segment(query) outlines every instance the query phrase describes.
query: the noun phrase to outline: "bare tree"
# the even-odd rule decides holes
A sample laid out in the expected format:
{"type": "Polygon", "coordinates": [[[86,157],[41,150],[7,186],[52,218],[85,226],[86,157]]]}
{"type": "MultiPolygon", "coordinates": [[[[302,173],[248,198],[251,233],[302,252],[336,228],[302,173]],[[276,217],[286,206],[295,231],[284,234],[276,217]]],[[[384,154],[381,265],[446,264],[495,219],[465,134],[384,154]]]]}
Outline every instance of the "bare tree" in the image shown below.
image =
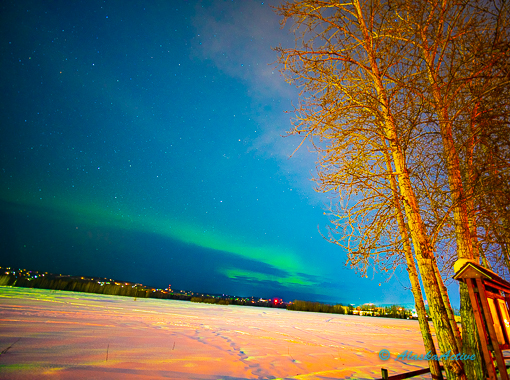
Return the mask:
{"type": "MultiPolygon", "coordinates": [[[[423,212],[412,181],[409,162],[406,153],[416,126],[421,122],[420,100],[410,83],[423,78],[420,67],[421,57],[415,54],[415,45],[404,39],[396,43],[394,36],[406,30],[401,28],[402,21],[395,17],[390,3],[361,3],[357,1],[342,4],[332,1],[300,1],[293,3],[284,3],[278,10],[285,20],[292,19],[296,26],[297,46],[293,49],[279,49],[282,69],[289,81],[303,88],[302,100],[297,110],[293,133],[304,134],[306,138],[317,138],[316,146],[319,154],[319,190],[324,191],[338,191],[343,195],[344,211],[337,225],[341,226],[350,254],[350,260],[354,265],[375,259],[394,260],[399,246],[405,242],[405,226],[399,223],[398,205],[402,204],[410,236],[432,315],[441,352],[459,353],[458,341],[447,309],[452,309],[445,302],[430,237],[422,216],[423,212]],[[416,124],[407,124],[408,118],[418,120],[416,124]]],[[[459,361],[446,361],[445,366],[448,378],[465,378],[462,365],[459,361]]]]}
{"type": "MultiPolygon", "coordinates": [[[[494,123],[483,123],[490,120],[490,112],[484,113],[502,100],[499,94],[508,82],[508,5],[503,1],[484,2],[472,1],[458,2],[429,0],[425,1],[406,1],[399,4],[398,17],[405,21],[404,25],[409,29],[403,35],[417,48],[410,53],[418,58],[421,70],[425,75],[414,92],[423,94],[430,127],[435,128],[441,140],[444,167],[436,167],[444,170],[444,175],[448,180],[448,196],[455,234],[456,253],[458,258],[478,261],[482,259],[483,265],[490,266],[485,254],[480,248],[476,213],[476,197],[494,199],[486,187],[477,186],[481,173],[478,165],[488,163],[483,154],[493,150],[498,145],[490,144],[480,145],[482,134],[502,130],[501,126],[495,127],[494,123]],[[482,130],[483,124],[488,129],[482,130]]],[[[461,312],[464,331],[477,331],[466,285],[460,283],[461,297],[461,312]]],[[[479,354],[477,334],[464,334],[463,350],[469,354],[479,354]]],[[[470,366],[478,362],[466,363],[469,377],[478,378],[484,375],[479,365],[470,366]]],[[[496,232],[494,224],[486,224],[487,232],[496,232]]],[[[493,180],[497,177],[493,171],[485,176],[493,180]]],[[[495,156],[489,154],[489,161],[495,156]]]]}
{"type": "MultiPolygon", "coordinates": [[[[435,325],[441,350],[479,355],[476,334],[465,335],[462,343],[438,265],[448,274],[457,258],[479,261],[487,267],[510,268],[510,222],[509,75],[510,71],[509,6],[504,0],[454,2],[443,0],[395,0],[384,2],[344,2],[307,0],[284,4],[277,9],[286,21],[291,19],[295,24],[296,45],[294,49],[278,49],[283,72],[291,82],[303,89],[292,134],[303,134],[314,142],[318,153],[318,191],[338,193],[341,201],[331,209],[330,241],[347,248],[349,264],[365,275],[368,266],[388,271],[406,262],[417,304],[422,296],[413,272],[415,255],[435,325]]],[[[461,303],[463,331],[476,331],[465,286],[461,285],[461,303]]],[[[470,378],[484,377],[479,357],[465,368],[470,378]]],[[[448,378],[463,378],[461,362],[446,363],[448,378]]],[[[421,329],[425,340],[428,331],[421,329]]]]}

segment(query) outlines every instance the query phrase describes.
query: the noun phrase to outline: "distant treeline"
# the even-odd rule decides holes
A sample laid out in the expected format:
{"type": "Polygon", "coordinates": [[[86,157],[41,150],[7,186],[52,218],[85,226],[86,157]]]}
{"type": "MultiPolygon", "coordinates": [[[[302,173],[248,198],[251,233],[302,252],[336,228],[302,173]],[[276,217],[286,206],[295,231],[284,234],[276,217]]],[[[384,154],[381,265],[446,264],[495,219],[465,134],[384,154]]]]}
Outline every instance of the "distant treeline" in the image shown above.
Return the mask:
{"type": "Polygon", "coordinates": [[[212,304],[228,305],[231,304],[231,300],[219,298],[196,297],[192,297],[190,301],[192,302],[196,302],[212,304]]]}
{"type": "Polygon", "coordinates": [[[352,314],[353,308],[352,306],[344,306],[340,304],[332,305],[314,302],[296,300],[292,303],[287,305],[287,310],[303,311],[318,312],[330,313],[341,314],[352,314]]]}
{"type": "Polygon", "coordinates": [[[196,302],[214,304],[227,305],[231,304],[238,305],[272,307],[285,308],[288,310],[303,311],[318,312],[342,314],[351,314],[354,309],[352,306],[344,306],[340,304],[332,305],[315,302],[303,301],[297,300],[292,303],[274,303],[269,300],[250,300],[239,298],[233,298],[229,299],[223,298],[199,297],[192,297],[190,302],[196,302]]]}
{"type": "Polygon", "coordinates": [[[267,307],[286,308],[285,304],[281,303],[275,304],[267,300],[252,300],[244,298],[232,298],[210,297],[192,297],[190,302],[206,303],[210,304],[229,305],[237,305],[256,306],[267,307]]]}
{"type": "Polygon", "coordinates": [[[295,300],[294,302],[287,305],[287,310],[318,312],[340,314],[361,315],[379,317],[396,318],[407,319],[405,318],[413,319],[412,311],[400,305],[394,305],[383,307],[377,307],[373,304],[365,304],[356,308],[351,305],[345,306],[340,304],[332,305],[314,302],[295,300]]]}
{"type": "Polygon", "coordinates": [[[18,277],[13,275],[0,275],[0,286],[10,286],[45,289],[71,291],[133,297],[140,298],[152,298],[169,299],[190,300],[190,296],[169,293],[158,290],[137,286],[115,283],[100,282],[86,279],[66,278],[50,278],[46,276],[35,278],[18,277]]]}
{"type": "Polygon", "coordinates": [[[382,308],[381,312],[382,316],[393,318],[412,318],[412,311],[401,306],[397,305],[390,305],[392,306],[387,306],[383,308],[382,308]]]}
{"type": "Polygon", "coordinates": [[[140,284],[124,283],[112,281],[102,281],[72,277],[66,277],[54,275],[38,276],[37,278],[6,274],[0,276],[0,286],[10,286],[91,293],[124,296],[139,298],[152,298],[186,300],[194,302],[223,305],[241,305],[280,308],[286,308],[290,310],[342,314],[353,314],[403,318],[411,317],[411,311],[397,305],[376,308],[373,304],[366,304],[356,308],[350,305],[346,306],[339,304],[333,305],[315,302],[296,300],[291,303],[284,303],[279,300],[275,303],[268,300],[249,298],[203,297],[194,297],[182,294],[175,294],[165,291],[151,288],[147,288],[140,284]]]}

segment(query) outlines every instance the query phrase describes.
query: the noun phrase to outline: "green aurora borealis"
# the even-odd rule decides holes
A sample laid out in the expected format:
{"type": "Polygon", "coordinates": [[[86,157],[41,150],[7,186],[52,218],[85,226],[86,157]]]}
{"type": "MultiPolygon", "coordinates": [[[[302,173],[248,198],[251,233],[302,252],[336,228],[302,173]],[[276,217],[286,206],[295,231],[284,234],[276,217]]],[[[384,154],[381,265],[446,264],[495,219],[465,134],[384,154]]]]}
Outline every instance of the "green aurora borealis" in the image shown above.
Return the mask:
{"type": "MultiPolygon", "coordinates": [[[[198,225],[192,225],[171,217],[164,218],[157,215],[137,215],[133,212],[115,212],[99,206],[97,202],[81,203],[69,201],[62,199],[56,200],[51,198],[42,208],[40,202],[28,199],[0,199],[11,205],[11,210],[15,211],[21,207],[26,207],[33,213],[38,209],[37,216],[48,220],[55,219],[68,224],[78,224],[85,227],[108,228],[128,231],[135,231],[150,234],[155,234],[187,244],[207,249],[220,251],[257,261],[279,268],[289,273],[288,277],[276,280],[283,285],[294,285],[313,286],[317,284],[300,277],[298,273],[311,272],[312,267],[304,264],[296,254],[287,248],[273,247],[269,245],[256,245],[256,242],[247,242],[243,239],[224,232],[216,231],[210,231],[198,225]]],[[[224,274],[231,278],[235,278],[240,276],[267,279],[271,277],[266,274],[246,271],[246,270],[225,269],[224,274]]]]}

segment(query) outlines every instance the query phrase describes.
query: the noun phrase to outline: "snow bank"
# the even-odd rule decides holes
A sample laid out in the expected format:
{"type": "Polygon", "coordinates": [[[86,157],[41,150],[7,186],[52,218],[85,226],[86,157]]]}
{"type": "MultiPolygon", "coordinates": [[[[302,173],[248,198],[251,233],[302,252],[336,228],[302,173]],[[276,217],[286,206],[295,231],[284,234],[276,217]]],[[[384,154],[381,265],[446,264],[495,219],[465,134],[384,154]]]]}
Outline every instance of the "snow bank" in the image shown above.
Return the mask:
{"type": "Polygon", "coordinates": [[[390,368],[390,374],[427,367],[426,361],[401,363],[394,360],[397,354],[409,349],[421,355],[424,351],[417,321],[289,311],[280,309],[200,304],[183,301],[132,298],[83,293],[20,288],[0,287],[0,350],[4,351],[11,346],[0,358],[0,379],[154,379],[158,378],[181,379],[368,379],[381,377],[380,367],[390,368]],[[389,349],[393,357],[387,361],[380,360],[377,353],[384,348],[389,349]]]}

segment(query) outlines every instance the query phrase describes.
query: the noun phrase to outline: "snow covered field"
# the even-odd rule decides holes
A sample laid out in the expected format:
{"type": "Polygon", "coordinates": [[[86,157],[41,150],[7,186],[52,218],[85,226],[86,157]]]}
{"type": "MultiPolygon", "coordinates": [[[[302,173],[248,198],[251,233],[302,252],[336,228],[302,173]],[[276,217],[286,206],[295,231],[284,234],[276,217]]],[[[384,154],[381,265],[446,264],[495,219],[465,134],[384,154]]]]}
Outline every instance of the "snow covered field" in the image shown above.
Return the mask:
{"type": "Polygon", "coordinates": [[[276,379],[369,379],[381,377],[381,366],[390,369],[390,375],[426,367],[426,361],[402,363],[393,359],[396,355],[408,349],[420,354],[424,351],[417,321],[289,311],[278,309],[238,306],[221,306],[169,300],[143,299],[82,293],[20,288],[0,287],[0,363],[0,379],[276,379]],[[380,360],[377,353],[384,348],[389,349],[393,357],[387,361],[380,360]]]}

